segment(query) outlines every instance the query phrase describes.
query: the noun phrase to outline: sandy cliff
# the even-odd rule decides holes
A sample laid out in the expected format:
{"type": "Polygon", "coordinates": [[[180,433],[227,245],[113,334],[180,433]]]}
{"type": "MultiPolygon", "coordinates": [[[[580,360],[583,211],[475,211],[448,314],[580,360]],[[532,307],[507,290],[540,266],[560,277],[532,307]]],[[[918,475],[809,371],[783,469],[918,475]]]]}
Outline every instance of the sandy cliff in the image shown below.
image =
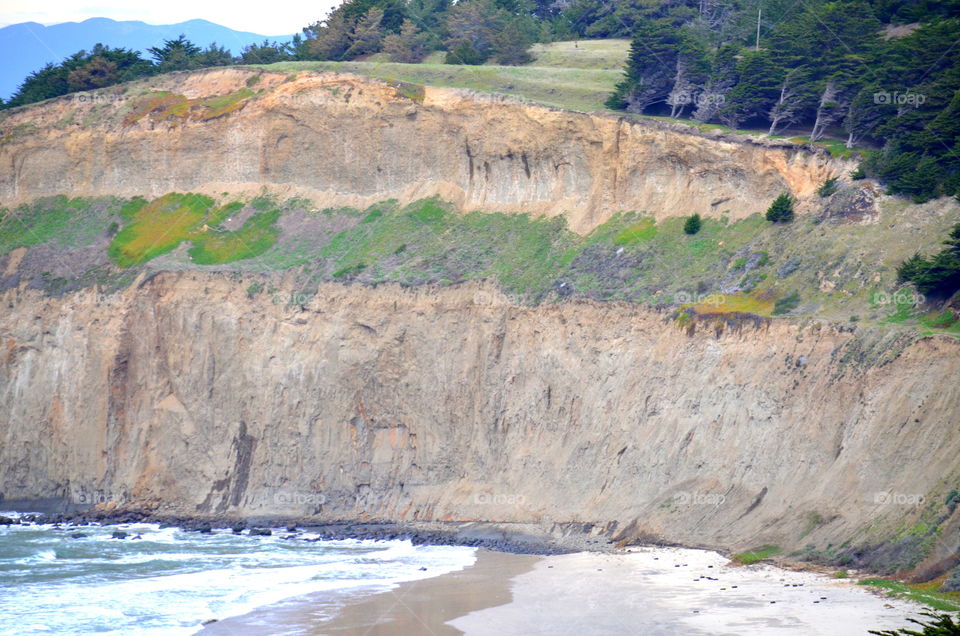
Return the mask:
{"type": "MultiPolygon", "coordinates": [[[[511,305],[493,289],[468,285],[439,291],[329,285],[306,307],[283,302],[286,290],[250,299],[244,283],[211,274],[162,274],[106,299],[82,293],[53,300],[31,292],[7,292],[0,328],[5,356],[0,371],[0,487],[8,497],[107,497],[105,502],[187,515],[316,515],[325,519],[484,520],[545,523],[579,521],[601,524],[621,538],[647,538],[736,549],[767,543],[794,549],[886,541],[938,506],[957,480],[960,344],[952,339],[901,340],[818,325],[762,322],[682,329],[659,313],[620,304],[573,303],[535,308],[511,305]]],[[[958,513],[945,520],[936,553],[956,551],[958,513]]]]}
{"type": "Polygon", "coordinates": [[[9,205],[49,194],[155,196],[173,191],[257,191],[263,184],[309,195],[321,205],[364,205],[390,198],[406,201],[438,194],[465,209],[564,214],[575,231],[587,231],[621,210],[644,210],[659,217],[698,214],[742,218],[764,210],[777,195],[787,190],[804,199],[828,177],[845,176],[853,164],[786,142],[701,134],[688,127],[655,122],[630,123],[617,117],[568,112],[444,88],[393,85],[346,75],[302,73],[298,76],[231,69],[162,77],[117,89],[66,97],[11,113],[0,125],[0,202],[9,205]],[[189,104],[157,97],[162,90],[188,100],[233,94],[238,101],[205,116],[184,114],[189,104]]]}
{"type": "MultiPolygon", "coordinates": [[[[25,258],[25,246],[0,256],[0,269],[10,281],[0,301],[0,499],[59,498],[180,515],[255,515],[351,519],[597,524],[618,541],[658,540],[739,550],[767,544],[833,560],[845,553],[876,568],[911,565],[923,553],[932,573],[948,567],[960,544],[960,513],[950,491],[960,488],[960,341],[904,329],[739,317],[694,323],[636,305],[571,301],[534,307],[512,304],[493,287],[472,283],[443,288],[322,284],[316,297],[291,300],[293,274],[253,278],[234,272],[159,272],[107,297],[89,289],[51,298],[18,274],[21,263],[60,253],[48,244],[25,258]]],[[[259,192],[261,187],[312,197],[317,207],[439,195],[463,208],[564,215],[573,229],[584,233],[620,210],[646,210],[660,217],[694,213],[741,218],[762,210],[784,189],[808,198],[827,176],[844,176],[850,165],[790,144],[699,134],[674,126],[556,110],[442,89],[390,84],[331,74],[297,76],[232,69],[168,76],[97,94],[95,99],[64,98],[8,113],[0,125],[0,204],[7,206],[48,194],[158,196],[172,191],[259,192]]]]}

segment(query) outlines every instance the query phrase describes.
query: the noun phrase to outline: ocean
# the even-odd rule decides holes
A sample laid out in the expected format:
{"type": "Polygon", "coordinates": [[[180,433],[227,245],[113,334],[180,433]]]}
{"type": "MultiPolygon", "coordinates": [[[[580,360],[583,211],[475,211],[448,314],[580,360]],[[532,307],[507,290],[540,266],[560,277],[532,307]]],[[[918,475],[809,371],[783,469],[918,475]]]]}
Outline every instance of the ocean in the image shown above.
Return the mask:
{"type": "MultiPolygon", "coordinates": [[[[116,634],[171,635],[195,633],[205,621],[240,615],[290,598],[321,592],[347,599],[359,594],[383,592],[401,583],[454,572],[472,565],[477,557],[474,548],[451,546],[416,546],[408,541],[306,541],[317,537],[305,531],[295,539],[284,539],[292,533],[274,528],[272,536],[235,535],[227,528],[204,534],[150,524],[127,524],[115,526],[80,526],[22,525],[0,526],[0,634],[116,634]],[[128,533],[125,539],[111,538],[115,530],[128,533]]],[[[18,513],[0,513],[17,519],[18,513]]]]}

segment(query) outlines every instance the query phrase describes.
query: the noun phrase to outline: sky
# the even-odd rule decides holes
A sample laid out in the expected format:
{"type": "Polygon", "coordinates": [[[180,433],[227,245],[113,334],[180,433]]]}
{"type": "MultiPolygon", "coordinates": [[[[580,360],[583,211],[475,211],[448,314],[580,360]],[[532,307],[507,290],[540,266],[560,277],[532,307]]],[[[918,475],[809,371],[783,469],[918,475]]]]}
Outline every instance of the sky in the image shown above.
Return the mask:
{"type": "Polygon", "coordinates": [[[267,35],[287,35],[299,32],[304,27],[323,18],[333,6],[339,4],[339,0],[243,2],[224,0],[167,0],[155,3],[139,1],[101,1],[87,5],[81,0],[0,0],[0,26],[31,21],[47,25],[73,21],[77,22],[93,17],[104,17],[116,20],[138,20],[151,24],[171,24],[193,19],[204,19],[233,29],[267,35]]]}

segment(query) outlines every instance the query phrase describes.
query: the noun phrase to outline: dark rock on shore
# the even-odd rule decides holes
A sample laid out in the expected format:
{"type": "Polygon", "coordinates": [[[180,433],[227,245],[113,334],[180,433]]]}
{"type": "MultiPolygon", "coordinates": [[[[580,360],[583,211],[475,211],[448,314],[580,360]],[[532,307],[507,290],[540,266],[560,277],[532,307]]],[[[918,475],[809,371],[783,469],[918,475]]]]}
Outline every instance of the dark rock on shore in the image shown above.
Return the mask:
{"type": "Polygon", "coordinates": [[[111,536],[111,538],[116,539],[126,539],[128,535],[126,532],[122,531],[114,531],[111,536]]]}

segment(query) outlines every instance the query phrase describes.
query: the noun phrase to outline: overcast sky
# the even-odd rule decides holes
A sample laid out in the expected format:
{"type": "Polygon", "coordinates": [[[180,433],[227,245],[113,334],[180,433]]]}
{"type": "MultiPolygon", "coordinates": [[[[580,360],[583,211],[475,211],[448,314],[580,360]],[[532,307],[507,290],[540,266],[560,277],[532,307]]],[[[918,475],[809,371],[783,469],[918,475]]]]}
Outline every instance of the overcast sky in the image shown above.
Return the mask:
{"type": "Polygon", "coordinates": [[[89,4],[74,0],[0,0],[0,27],[17,23],[31,21],[47,25],[73,21],[81,21],[91,17],[105,17],[117,20],[138,20],[152,24],[170,24],[197,18],[211,21],[233,29],[267,35],[286,35],[298,32],[305,26],[322,18],[340,0],[292,1],[241,2],[222,0],[166,0],[154,3],[140,1],[102,0],[89,4]]]}

